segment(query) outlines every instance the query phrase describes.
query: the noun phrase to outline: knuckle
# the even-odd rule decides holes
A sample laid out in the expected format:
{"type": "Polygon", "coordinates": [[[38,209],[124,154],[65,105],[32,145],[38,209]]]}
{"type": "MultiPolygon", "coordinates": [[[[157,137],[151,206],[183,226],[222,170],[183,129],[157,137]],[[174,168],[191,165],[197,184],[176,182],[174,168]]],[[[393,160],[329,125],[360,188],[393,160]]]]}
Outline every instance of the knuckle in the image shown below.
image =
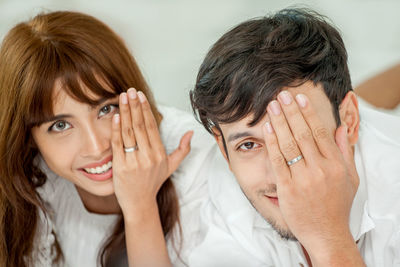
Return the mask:
{"type": "Polygon", "coordinates": [[[297,144],[294,140],[292,140],[287,143],[283,144],[281,149],[284,154],[287,155],[287,154],[291,155],[298,154],[297,151],[298,151],[297,144]]]}
{"type": "Polygon", "coordinates": [[[267,145],[267,147],[272,148],[274,148],[278,146],[278,142],[276,138],[272,137],[267,137],[265,140],[265,141],[267,145]]]}
{"type": "Polygon", "coordinates": [[[130,127],[126,126],[124,127],[123,128],[123,134],[129,137],[133,136],[133,129],[130,127]]]}
{"type": "Polygon", "coordinates": [[[303,177],[305,178],[301,180],[301,183],[298,183],[298,185],[303,193],[309,194],[308,193],[308,192],[312,193],[312,191],[313,191],[315,187],[312,182],[310,178],[309,180],[308,177],[303,177]]]}
{"type": "Polygon", "coordinates": [[[122,143],[119,137],[115,134],[115,135],[112,136],[111,141],[112,146],[115,147],[121,145],[122,143]]]}
{"type": "Polygon", "coordinates": [[[143,101],[145,102],[141,103],[142,105],[142,109],[147,111],[152,109],[150,107],[150,106],[148,102],[149,101],[143,101]]]}
{"type": "Polygon", "coordinates": [[[299,112],[296,108],[293,107],[295,106],[289,106],[287,110],[285,111],[285,115],[288,117],[294,117],[298,116],[299,112]]]}
{"type": "Polygon", "coordinates": [[[145,129],[145,123],[144,125],[143,121],[139,121],[135,123],[135,130],[144,131],[145,129]]]}
{"type": "Polygon", "coordinates": [[[159,164],[160,164],[166,161],[166,156],[162,154],[158,154],[156,158],[156,162],[159,164]]]}
{"type": "Polygon", "coordinates": [[[148,126],[147,124],[148,129],[154,131],[154,130],[158,130],[158,128],[156,124],[152,121],[148,122],[148,126]]]}
{"type": "Polygon", "coordinates": [[[328,138],[329,134],[327,129],[324,127],[318,127],[314,129],[314,135],[316,139],[324,139],[328,138]]]}
{"type": "Polygon", "coordinates": [[[153,165],[155,161],[155,159],[153,155],[149,154],[145,154],[144,156],[143,154],[143,159],[141,163],[142,163],[143,167],[149,167],[153,166],[153,165]]]}
{"type": "Polygon", "coordinates": [[[116,140],[115,138],[111,140],[111,144],[113,148],[117,148],[117,147],[121,146],[121,142],[118,140],[116,140]]]}
{"type": "Polygon", "coordinates": [[[294,135],[295,140],[298,142],[302,142],[306,140],[310,140],[312,136],[311,130],[307,129],[299,133],[295,134],[294,135]]]}
{"type": "Polygon", "coordinates": [[[271,157],[271,162],[275,165],[279,167],[287,165],[286,164],[285,158],[280,154],[278,154],[271,157]]]}
{"type": "Polygon", "coordinates": [[[343,165],[339,164],[340,165],[336,165],[334,169],[331,171],[333,172],[335,177],[342,177],[346,175],[346,171],[347,171],[345,167],[343,165]]]}
{"type": "Polygon", "coordinates": [[[313,176],[317,179],[319,180],[325,178],[325,173],[322,169],[318,167],[319,168],[314,168],[313,172],[314,174],[313,176]]]}
{"type": "Polygon", "coordinates": [[[125,164],[123,164],[119,169],[120,173],[125,173],[130,172],[130,170],[132,166],[131,164],[129,167],[125,164]]]}

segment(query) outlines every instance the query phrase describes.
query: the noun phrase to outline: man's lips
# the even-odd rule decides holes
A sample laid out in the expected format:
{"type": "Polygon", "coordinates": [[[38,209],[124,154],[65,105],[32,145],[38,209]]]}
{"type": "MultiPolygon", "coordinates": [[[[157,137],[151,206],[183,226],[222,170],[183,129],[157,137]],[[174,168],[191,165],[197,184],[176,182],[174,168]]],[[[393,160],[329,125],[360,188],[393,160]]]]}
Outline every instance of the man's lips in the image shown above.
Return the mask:
{"type": "Polygon", "coordinates": [[[279,201],[278,197],[269,196],[265,195],[274,205],[279,206],[279,201]]]}

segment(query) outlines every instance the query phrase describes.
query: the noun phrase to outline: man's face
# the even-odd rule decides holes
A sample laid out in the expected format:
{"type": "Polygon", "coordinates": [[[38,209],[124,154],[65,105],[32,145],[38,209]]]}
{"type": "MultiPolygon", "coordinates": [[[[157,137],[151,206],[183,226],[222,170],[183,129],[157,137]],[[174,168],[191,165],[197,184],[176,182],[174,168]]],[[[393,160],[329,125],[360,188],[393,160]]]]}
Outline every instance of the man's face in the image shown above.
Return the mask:
{"type": "MultiPolygon", "coordinates": [[[[222,152],[226,157],[231,170],[234,174],[242,190],[253,206],[274,228],[283,237],[291,239],[295,239],[287,225],[281,213],[277,196],[276,178],[275,178],[271,168],[271,164],[264,141],[262,128],[269,119],[268,115],[265,115],[257,125],[250,127],[247,125],[252,119],[254,115],[250,115],[237,122],[226,124],[219,124],[226,143],[227,151],[228,155],[225,154],[221,136],[217,137],[217,141],[222,152]]],[[[315,86],[312,82],[308,82],[300,86],[296,87],[285,88],[294,96],[301,93],[307,96],[322,121],[333,136],[335,134],[336,122],[333,113],[331,104],[320,85],[315,86]]]]}

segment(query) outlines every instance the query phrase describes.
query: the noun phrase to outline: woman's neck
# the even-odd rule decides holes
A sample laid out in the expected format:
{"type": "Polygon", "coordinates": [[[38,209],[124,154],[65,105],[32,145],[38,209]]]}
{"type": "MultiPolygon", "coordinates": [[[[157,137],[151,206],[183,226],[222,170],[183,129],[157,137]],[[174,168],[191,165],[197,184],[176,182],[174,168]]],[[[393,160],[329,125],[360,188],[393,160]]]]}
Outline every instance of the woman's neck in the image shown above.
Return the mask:
{"type": "Polygon", "coordinates": [[[120,214],[121,210],[116,197],[115,194],[113,194],[109,196],[97,196],[90,193],[77,186],[75,186],[76,189],[86,210],[92,213],[103,214],[120,214]]]}

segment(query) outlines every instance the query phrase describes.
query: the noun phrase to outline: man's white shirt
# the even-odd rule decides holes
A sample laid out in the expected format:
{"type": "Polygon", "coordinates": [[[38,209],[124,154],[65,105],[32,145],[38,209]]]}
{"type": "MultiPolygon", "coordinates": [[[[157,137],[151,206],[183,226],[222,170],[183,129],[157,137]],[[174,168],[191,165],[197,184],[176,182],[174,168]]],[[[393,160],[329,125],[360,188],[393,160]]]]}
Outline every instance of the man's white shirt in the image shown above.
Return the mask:
{"type": "MultiPolygon", "coordinates": [[[[353,203],[350,216],[350,229],[365,262],[367,266],[400,266],[400,118],[373,110],[361,103],[360,108],[361,120],[359,134],[359,140],[355,147],[355,158],[356,166],[360,179],[360,184],[353,203]]],[[[210,174],[208,178],[208,192],[210,197],[204,204],[200,212],[203,240],[197,247],[193,249],[188,260],[188,265],[192,267],[222,266],[308,266],[299,242],[283,240],[271,227],[254,209],[244,195],[217,148],[215,146],[214,165],[210,170],[210,174]]]]}

